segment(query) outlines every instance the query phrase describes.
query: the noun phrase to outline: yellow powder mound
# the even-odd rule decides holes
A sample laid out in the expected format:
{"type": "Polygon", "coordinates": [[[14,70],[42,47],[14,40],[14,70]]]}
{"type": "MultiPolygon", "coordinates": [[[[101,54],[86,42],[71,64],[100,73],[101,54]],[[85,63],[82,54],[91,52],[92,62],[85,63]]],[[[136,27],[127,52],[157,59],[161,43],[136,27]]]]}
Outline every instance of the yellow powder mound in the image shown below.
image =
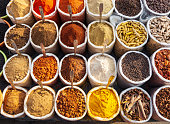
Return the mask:
{"type": "Polygon", "coordinates": [[[0,91],[0,109],[3,101],[3,96],[1,90],[0,91]]]}

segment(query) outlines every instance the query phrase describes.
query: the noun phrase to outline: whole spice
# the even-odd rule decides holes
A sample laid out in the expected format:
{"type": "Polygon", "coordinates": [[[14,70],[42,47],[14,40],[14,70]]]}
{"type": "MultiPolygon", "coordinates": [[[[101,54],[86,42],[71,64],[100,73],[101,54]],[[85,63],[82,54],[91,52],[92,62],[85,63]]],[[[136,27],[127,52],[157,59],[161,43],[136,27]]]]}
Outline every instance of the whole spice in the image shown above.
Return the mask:
{"type": "Polygon", "coordinates": [[[37,117],[41,117],[46,115],[49,114],[52,110],[54,104],[54,100],[53,95],[48,89],[43,88],[39,88],[34,90],[29,94],[28,98],[26,106],[27,104],[27,111],[32,115],[37,117]]]}
{"type": "Polygon", "coordinates": [[[57,72],[58,66],[57,67],[57,62],[55,58],[56,57],[51,56],[43,57],[43,56],[39,58],[34,62],[33,69],[33,73],[36,79],[42,81],[48,81],[52,79],[53,79],[57,72]]]}
{"type": "MultiPolygon", "coordinates": [[[[5,33],[9,27],[7,24],[0,23],[0,30],[1,28],[0,33],[0,42],[1,44],[4,40],[5,33]]],[[[1,1],[0,3],[1,5],[1,1]]]]}
{"type": "Polygon", "coordinates": [[[114,75],[115,77],[115,64],[116,64],[113,60],[113,59],[107,56],[103,55],[98,55],[100,56],[95,56],[95,57],[91,59],[90,64],[90,72],[93,77],[98,80],[102,82],[108,82],[109,79],[111,75],[114,75]]]}
{"type": "Polygon", "coordinates": [[[60,0],[59,5],[59,7],[63,12],[68,13],[68,5],[71,5],[72,9],[72,13],[75,14],[79,13],[83,10],[84,6],[84,0],[60,0]]]}
{"type": "MultiPolygon", "coordinates": [[[[0,5],[0,17],[7,15],[6,14],[6,7],[10,0],[1,0],[0,5]]],[[[2,28],[1,27],[1,29],[2,29],[2,28]]]]}
{"type": "MultiPolygon", "coordinates": [[[[31,0],[12,0],[12,4],[11,2],[10,7],[11,8],[13,13],[15,17],[23,17],[27,14],[29,13],[31,4],[30,1],[31,0]]],[[[12,15],[10,12],[8,13],[11,15],[12,15]]]]}
{"type": "Polygon", "coordinates": [[[6,38],[6,42],[8,45],[9,46],[13,48],[11,39],[14,41],[17,46],[18,50],[19,49],[25,46],[27,43],[29,39],[30,29],[27,27],[23,25],[18,25],[16,26],[11,29],[10,30],[7,34],[6,38]]]}
{"type": "Polygon", "coordinates": [[[85,40],[85,31],[84,26],[83,28],[80,24],[76,23],[72,23],[74,24],[68,24],[63,27],[61,31],[61,39],[62,43],[63,43],[68,46],[71,47],[75,46],[74,45],[74,43],[73,45],[75,38],[78,42],[78,45],[82,44],[85,40]]]}
{"type": "Polygon", "coordinates": [[[27,56],[19,55],[17,56],[16,56],[10,59],[6,65],[5,69],[5,73],[8,79],[8,80],[13,81],[19,81],[25,78],[28,72],[29,68],[29,61],[27,56]]]}
{"type": "Polygon", "coordinates": [[[115,4],[116,8],[118,11],[120,13],[127,16],[136,16],[141,10],[141,5],[140,0],[115,0],[115,4]]]}
{"type": "Polygon", "coordinates": [[[33,27],[31,36],[33,43],[40,46],[40,43],[43,43],[44,46],[47,47],[53,44],[54,43],[57,36],[57,33],[56,28],[54,24],[54,23],[49,22],[45,21],[47,22],[40,22],[33,27]]]}
{"type": "Polygon", "coordinates": [[[53,12],[55,11],[56,4],[56,0],[35,0],[33,6],[34,11],[40,15],[39,6],[42,6],[44,13],[44,15],[48,15],[53,12]]]}
{"type": "Polygon", "coordinates": [[[170,120],[170,94],[169,96],[170,92],[170,87],[166,87],[168,88],[163,88],[157,93],[156,98],[156,105],[159,112],[162,116],[170,120]]]}
{"type": "Polygon", "coordinates": [[[89,11],[95,14],[99,14],[99,7],[100,3],[103,3],[103,12],[101,13],[106,14],[113,8],[113,5],[112,0],[87,0],[89,11]]]}
{"type": "Polygon", "coordinates": [[[160,13],[166,13],[170,11],[170,4],[169,6],[170,0],[146,0],[146,2],[149,8],[154,11],[160,13]]]}
{"type": "Polygon", "coordinates": [[[166,16],[161,16],[163,17],[158,17],[151,19],[150,24],[149,22],[150,31],[154,38],[155,37],[159,42],[164,43],[170,44],[170,26],[169,28],[170,23],[170,19],[166,16]]]}
{"type": "Polygon", "coordinates": [[[5,60],[3,55],[2,54],[0,50],[0,73],[2,71],[3,67],[4,63],[5,65],[5,60]]]}
{"type": "Polygon", "coordinates": [[[107,44],[108,45],[113,41],[113,37],[114,35],[112,27],[106,23],[101,22],[103,23],[101,23],[97,22],[95,23],[90,26],[89,33],[89,37],[91,42],[95,45],[100,46],[104,46],[105,44],[106,39],[108,41],[107,44]]]}
{"type": "Polygon", "coordinates": [[[160,51],[156,53],[154,60],[155,60],[155,65],[159,74],[163,77],[168,80],[170,80],[170,50],[166,49],[162,50],[160,50],[160,51]]]}
{"type": "Polygon", "coordinates": [[[117,33],[118,37],[121,41],[122,42],[127,46],[131,47],[135,47],[140,45],[144,43],[147,38],[147,33],[144,27],[144,26],[141,25],[140,22],[130,21],[125,21],[127,22],[122,22],[117,28],[117,33]]]}
{"type": "Polygon", "coordinates": [[[128,91],[122,95],[121,105],[124,113],[126,117],[132,120],[141,121],[141,120],[145,120],[149,117],[150,111],[150,100],[149,98],[142,90],[138,89],[133,89],[128,91]]]}
{"type": "Polygon", "coordinates": [[[63,78],[69,82],[71,82],[70,77],[70,71],[72,70],[74,73],[74,80],[72,81],[76,82],[80,81],[84,76],[86,72],[86,66],[85,62],[83,58],[78,56],[71,55],[65,58],[64,59],[62,63],[61,70],[61,74],[63,78]]]}
{"type": "Polygon", "coordinates": [[[70,88],[68,88],[64,89],[64,90],[60,92],[60,95],[59,93],[56,103],[57,101],[57,109],[60,114],[66,117],[71,118],[81,117],[84,113],[86,108],[85,98],[81,91],[77,89],[73,88],[74,89],[70,88]]]}
{"type": "Polygon", "coordinates": [[[26,94],[24,91],[17,89],[16,90],[12,89],[8,89],[6,92],[4,100],[4,104],[3,108],[5,112],[11,115],[15,115],[20,113],[24,111],[24,101],[26,94]]]}
{"type": "Polygon", "coordinates": [[[124,75],[128,78],[133,81],[141,81],[147,78],[148,77],[150,72],[149,67],[149,62],[146,57],[141,54],[133,52],[129,53],[122,59],[122,71],[124,75]]]}
{"type": "Polygon", "coordinates": [[[93,91],[91,95],[90,94],[89,103],[89,108],[91,113],[95,116],[103,118],[109,118],[115,114],[116,113],[117,113],[119,107],[118,100],[114,92],[110,89],[104,88],[100,88],[100,89],[93,91]]]}

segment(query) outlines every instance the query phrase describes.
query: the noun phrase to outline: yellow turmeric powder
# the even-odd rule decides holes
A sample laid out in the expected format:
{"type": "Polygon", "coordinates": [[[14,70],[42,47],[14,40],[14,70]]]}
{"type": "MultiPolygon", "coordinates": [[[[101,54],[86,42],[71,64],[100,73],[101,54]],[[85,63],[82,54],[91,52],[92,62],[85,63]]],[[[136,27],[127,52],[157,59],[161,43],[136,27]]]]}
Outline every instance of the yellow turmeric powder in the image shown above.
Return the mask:
{"type": "Polygon", "coordinates": [[[111,89],[102,88],[100,89],[99,89],[91,93],[93,94],[90,95],[89,102],[89,106],[91,113],[95,116],[103,118],[109,118],[115,114],[118,110],[119,106],[117,98],[115,94],[111,89]]]}

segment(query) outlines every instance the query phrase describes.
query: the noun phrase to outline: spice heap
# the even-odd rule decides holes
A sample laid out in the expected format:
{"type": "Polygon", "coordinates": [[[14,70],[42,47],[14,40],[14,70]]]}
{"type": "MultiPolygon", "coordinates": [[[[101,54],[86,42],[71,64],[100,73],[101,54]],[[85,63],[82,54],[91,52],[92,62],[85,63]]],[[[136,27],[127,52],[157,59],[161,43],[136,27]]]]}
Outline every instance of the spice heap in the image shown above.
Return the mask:
{"type": "Polygon", "coordinates": [[[99,14],[99,7],[100,3],[103,3],[103,12],[101,13],[106,14],[113,8],[113,5],[112,0],[87,0],[89,11],[95,14],[99,14]]]}
{"type": "Polygon", "coordinates": [[[170,80],[170,64],[169,66],[170,60],[170,50],[166,49],[162,50],[160,50],[160,51],[156,53],[154,60],[155,60],[155,65],[159,74],[163,77],[168,80],[170,80]]]}
{"type": "Polygon", "coordinates": [[[60,0],[59,5],[59,7],[63,12],[68,13],[68,5],[71,5],[72,9],[72,13],[75,14],[79,13],[83,10],[84,6],[84,0],[60,0]]]}
{"type": "Polygon", "coordinates": [[[72,70],[74,73],[74,77],[73,82],[79,82],[84,76],[86,72],[86,66],[85,61],[82,57],[71,55],[65,58],[64,59],[62,63],[61,72],[62,77],[69,82],[71,82],[70,77],[70,71],[72,70]]]}
{"type": "MultiPolygon", "coordinates": [[[[31,0],[12,0],[12,4],[11,2],[10,7],[15,17],[23,17],[27,14],[29,13],[31,4],[30,1],[31,0]]],[[[9,10],[9,14],[12,15],[10,12],[9,10]]]]}
{"type": "Polygon", "coordinates": [[[0,89],[0,109],[3,101],[3,95],[0,89]]]}
{"type": "Polygon", "coordinates": [[[5,112],[11,115],[15,115],[20,113],[24,111],[24,101],[26,94],[24,91],[17,89],[16,90],[12,89],[8,89],[6,92],[4,100],[4,104],[3,108],[5,112]]]}
{"type": "Polygon", "coordinates": [[[57,101],[57,109],[60,114],[66,117],[71,118],[81,117],[84,113],[86,108],[85,98],[81,91],[77,89],[73,88],[74,89],[68,88],[64,89],[64,90],[60,92],[60,95],[59,93],[56,103],[57,101]]]}
{"type": "Polygon", "coordinates": [[[156,96],[156,105],[159,112],[162,116],[170,120],[170,110],[169,112],[170,106],[169,108],[170,102],[170,94],[169,96],[170,92],[170,87],[166,87],[168,88],[164,88],[159,91],[156,96]]]}
{"type": "Polygon", "coordinates": [[[89,103],[89,107],[90,111],[94,116],[104,118],[109,118],[113,116],[113,115],[117,113],[119,107],[118,100],[114,92],[110,89],[104,88],[100,88],[100,89],[93,91],[91,95],[90,94],[89,103]]]}
{"type": "Polygon", "coordinates": [[[125,21],[127,22],[122,22],[117,28],[117,34],[119,39],[127,46],[131,47],[135,47],[140,45],[144,43],[147,38],[147,33],[145,29],[140,23],[141,22],[129,21],[125,21]]]}
{"type": "Polygon", "coordinates": [[[115,76],[115,63],[112,58],[109,57],[104,55],[98,55],[100,56],[95,56],[95,57],[91,59],[90,64],[90,72],[93,77],[97,80],[101,81],[102,82],[107,82],[112,74],[113,75],[115,76]]]}
{"type": "Polygon", "coordinates": [[[56,57],[51,56],[43,57],[43,56],[39,58],[34,62],[33,71],[33,73],[36,79],[42,81],[48,81],[52,79],[53,79],[57,72],[58,66],[57,67],[57,62],[55,58],[56,57]]]}
{"type": "Polygon", "coordinates": [[[145,120],[149,117],[150,111],[150,100],[148,96],[142,91],[139,89],[133,89],[127,92],[122,95],[121,105],[124,113],[126,117],[130,119],[130,120],[134,120],[139,121],[145,120]]]}
{"type": "MultiPolygon", "coordinates": [[[[0,42],[1,44],[4,40],[5,33],[9,27],[7,24],[0,23],[0,30],[1,28],[0,33],[0,42]]],[[[1,1],[0,3],[1,5],[1,1]]]]}
{"type": "Polygon", "coordinates": [[[118,11],[120,13],[127,16],[136,16],[141,10],[141,5],[140,0],[115,0],[115,4],[116,8],[118,11]]]}
{"type": "Polygon", "coordinates": [[[161,17],[157,17],[152,19],[149,24],[151,34],[156,38],[159,42],[164,43],[170,44],[170,30],[169,26],[170,24],[170,20],[167,16],[163,16],[161,17]]]}
{"type": "Polygon", "coordinates": [[[80,24],[76,23],[71,24],[73,23],[69,24],[68,24],[63,27],[61,31],[61,39],[62,43],[63,43],[68,46],[71,47],[75,46],[74,45],[74,40],[76,39],[78,41],[78,45],[82,44],[84,42],[85,38],[85,31],[84,26],[83,28],[80,24]]]}
{"type": "Polygon", "coordinates": [[[43,43],[44,46],[47,47],[53,44],[54,43],[57,36],[57,33],[56,28],[54,23],[49,22],[45,21],[47,22],[41,22],[35,25],[35,27],[33,27],[31,36],[32,40],[34,43],[35,44],[39,46],[40,46],[40,43],[43,43]]]}
{"type": "Polygon", "coordinates": [[[5,69],[5,73],[8,79],[8,80],[13,81],[19,81],[25,78],[28,72],[29,68],[29,62],[28,57],[21,55],[17,55],[19,56],[16,56],[10,59],[10,60],[6,65],[5,69]]]}
{"type": "Polygon", "coordinates": [[[56,4],[56,0],[35,0],[33,6],[33,10],[40,15],[39,6],[42,6],[44,13],[44,15],[48,15],[55,11],[56,4]]]}
{"type": "Polygon", "coordinates": [[[170,11],[169,1],[170,2],[169,0],[146,0],[146,2],[149,8],[154,11],[160,13],[166,13],[170,11]]]}
{"type": "Polygon", "coordinates": [[[43,88],[40,88],[33,90],[30,94],[27,101],[27,111],[32,115],[37,117],[41,117],[46,115],[50,113],[52,110],[54,103],[54,101],[53,94],[51,93],[52,92],[48,90],[43,88]]]}
{"type": "Polygon", "coordinates": [[[18,25],[16,26],[11,29],[10,30],[7,34],[6,41],[6,42],[8,45],[9,46],[13,48],[13,46],[11,40],[12,39],[15,43],[16,44],[18,49],[19,49],[25,46],[27,43],[29,39],[30,29],[27,27],[23,25],[18,25]]]}
{"type": "Polygon", "coordinates": [[[4,63],[5,65],[5,60],[3,55],[0,51],[0,73],[2,71],[3,67],[4,63]]]}
{"type": "Polygon", "coordinates": [[[89,33],[89,37],[91,42],[95,45],[100,46],[104,46],[107,39],[107,45],[109,45],[113,40],[113,35],[114,35],[112,27],[106,23],[101,22],[103,23],[101,23],[97,22],[95,23],[90,26],[89,33]]]}
{"type": "MultiPolygon", "coordinates": [[[[6,14],[6,7],[10,0],[1,0],[0,5],[0,17],[7,15],[6,14]]],[[[1,29],[2,29],[2,28],[1,27],[1,29]]]]}
{"type": "Polygon", "coordinates": [[[122,70],[124,75],[128,78],[133,81],[141,81],[147,78],[148,77],[150,72],[149,67],[149,62],[145,56],[141,54],[133,52],[129,53],[122,59],[122,70]]]}

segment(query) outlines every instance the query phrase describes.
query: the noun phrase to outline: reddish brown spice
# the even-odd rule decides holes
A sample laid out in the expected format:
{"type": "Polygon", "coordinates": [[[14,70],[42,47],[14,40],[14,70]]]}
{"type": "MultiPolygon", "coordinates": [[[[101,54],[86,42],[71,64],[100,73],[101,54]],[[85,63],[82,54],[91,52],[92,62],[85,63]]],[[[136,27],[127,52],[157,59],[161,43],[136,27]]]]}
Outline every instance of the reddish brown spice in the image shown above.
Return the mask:
{"type": "Polygon", "coordinates": [[[77,24],[69,24],[65,25],[62,29],[61,34],[61,39],[62,43],[63,43],[67,46],[71,47],[75,46],[73,44],[75,39],[78,41],[78,45],[82,44],[84,42],[85,38],[85,30],[81,25],[77,24]]]}
{"type": "Polygon", "coordinates": [[[170,50],[166,49],[162,50],[160,50],[160,51],[156,53],[155,58],[155,65],[157,69],[159,74],[166,79],[170,80],[170,50]]]}

